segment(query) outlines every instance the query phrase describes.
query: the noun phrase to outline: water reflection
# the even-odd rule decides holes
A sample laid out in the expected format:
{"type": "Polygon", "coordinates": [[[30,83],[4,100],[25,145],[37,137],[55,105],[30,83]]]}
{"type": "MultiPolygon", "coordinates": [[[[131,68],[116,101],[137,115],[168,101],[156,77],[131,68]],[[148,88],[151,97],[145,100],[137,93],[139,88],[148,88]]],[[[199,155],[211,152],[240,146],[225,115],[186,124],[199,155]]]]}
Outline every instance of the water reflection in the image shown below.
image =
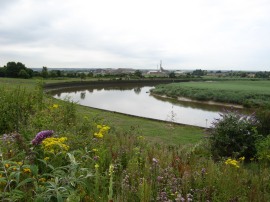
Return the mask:
{"type": "Polygon", "coordinates": [[[118,112],[139,116],[157,119],[192,125],[204,127],[209,127],[215,118],[219,118],[219,114],[223,108],[227,108],[229,107],[218,106],[192,102],[180,101],[175,100],[152,95],[148,92],[155,86],[148,86],[129,84],[131,85],[105,86],[95,86],[80,88],[72,88],[59,91],[54,91],[53,94],[54,98],[64,99],[68,97],[82,105],[118,112]]]}

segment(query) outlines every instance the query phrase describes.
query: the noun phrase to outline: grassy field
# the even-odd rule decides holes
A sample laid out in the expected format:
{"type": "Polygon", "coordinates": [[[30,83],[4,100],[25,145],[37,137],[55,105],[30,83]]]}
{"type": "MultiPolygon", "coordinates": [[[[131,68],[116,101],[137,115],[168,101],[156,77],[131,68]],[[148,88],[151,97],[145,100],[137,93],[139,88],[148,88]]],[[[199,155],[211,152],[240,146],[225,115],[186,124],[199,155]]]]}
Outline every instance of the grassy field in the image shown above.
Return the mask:
{"type": "MultiPolygon", "coordinates": [[[[86,116],[90,116],[93,118],[97,117],[115,126],[120,130],[128,130],[133,129],[151,140],[151,141],[156,142],[168,144],[182,144],[195,143],[202,139],[204,135],[204,130],[198,127],[173,124],[175,125],[171,126],[171,124],[162,122],[149,120],[142,118],[138,118],[120,114],[105,111],[83,106],[76,105],[76,109],[80,117],[86,116]]],[[[21,79],[14,79],[0,78],[0,86],[4,86],[7,88],[18,88],[16,87],[25,88],[31,90],[36,89],[39,83],[45,82],[47,83],[56,82],[57,80],[21,79]]],[[[54,99],[54,103],[62,103],[62,101],[54,99]]],[[[64,81],[78,81],[72,79],[68,80],[65,79],[64,81]]]]}
{"type": "MultiPolygon", "coordinates": [[[[203,138],[203,130],[196,127],[174,125],[102,111],[55,99],[44,93],[37,80],[0,79],[0,131],[0,201],[42,201],[103,202],[107,201],[123,202],[128,201],[132,202],[197,201],[205,202],[209,201],[218,202],[223,201],[240,202],[253,201],[268,202],[270,198],[270,173],[268,161],[261,160],[255,156],[251,159],[227,156],[218,160],[213,160],[208,139],[203,138]]],[[[267,142],[265,142],[266,150],[265,156],[268,158],[267,142]]],[[[243,129],[238,133],[242,135],[243,129]]],[[[234,132],[232,128],[230,135],[234,132]]]]}
{"type": "Polygon", "coordinates": [[[206,101],[210,100],[220,102],[228,103],[239,104],[243,105],[247,107],[264,107],[269,105],[270,95],[270,80],[258,80],[254,81],[250,80],[240,80],[238,81],[223,81],[201,82],[195,82],[175,83],[164,85],[160,85],[155,88],[152,92],[156,94],[160,94],[165,95],[172,97],[185,97],[198,100],[206,101]]]}

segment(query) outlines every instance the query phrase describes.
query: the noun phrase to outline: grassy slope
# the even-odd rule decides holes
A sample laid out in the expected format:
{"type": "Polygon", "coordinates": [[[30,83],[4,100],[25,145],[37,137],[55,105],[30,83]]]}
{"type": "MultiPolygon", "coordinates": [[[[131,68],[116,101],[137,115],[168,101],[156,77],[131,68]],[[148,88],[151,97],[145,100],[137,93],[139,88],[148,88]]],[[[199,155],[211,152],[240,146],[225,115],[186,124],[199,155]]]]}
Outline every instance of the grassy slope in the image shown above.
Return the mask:
{"type": "MultiPolygon", "coordinates": [[[[203,137],[204,133],[203,129],[197,127],[181,125],[174,125],[173,127],[166,123],[139,118],[129,116],[100,110],[78,105],[77,110],[80,116],[87,116],[98,117],[102,119],[119,130],[136,130],[140,134],[146,137],[151,141],[156,142],[170,144],[182,144],[195,143],[199,141],[203,137]]],[[[20,86],[30,90],[35,88],[39,80],[31,79],[12,79],[0,78],[0,86],[11,87],[16,87],[20,86]]],[[[55,82],[55,80],[47,80],[44,82],[55,82]]],[[[56,100],[57,103],[62,101],[56,100]]]]}
{"type": "Polygon", "coordinates": [[[181,96],[188,97],[193,99],[204,100],[212,100],[221,102],[225,102],[248,105],[255,106],[261,106],[265,105],[269,103],[270,95],[270,81],[261,80],[259,81],[246,80],[242,81],[225,81],[203,82],[194,82],[180,83],[176,83],[165,85],[161,85],[156,88],[153,92],[159,94],[163,94],[174,97],[181,96]]]}

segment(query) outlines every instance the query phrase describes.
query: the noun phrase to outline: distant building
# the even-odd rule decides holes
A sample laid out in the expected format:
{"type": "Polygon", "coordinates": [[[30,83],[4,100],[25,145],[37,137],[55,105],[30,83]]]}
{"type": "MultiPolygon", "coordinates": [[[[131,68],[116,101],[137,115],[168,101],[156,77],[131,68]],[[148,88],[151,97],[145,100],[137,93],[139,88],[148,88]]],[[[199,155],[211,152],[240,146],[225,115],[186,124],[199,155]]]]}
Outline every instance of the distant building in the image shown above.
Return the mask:
{"type": "Polygon", "coordinates": [[[170,71],[165,70],[162,66],[162,61],[160,61],[160,65],[158,70],[152,70],[147,72],[147,75],[158,76],[162,77],[167,76],[168,76],[169,72],[170,71]]]}

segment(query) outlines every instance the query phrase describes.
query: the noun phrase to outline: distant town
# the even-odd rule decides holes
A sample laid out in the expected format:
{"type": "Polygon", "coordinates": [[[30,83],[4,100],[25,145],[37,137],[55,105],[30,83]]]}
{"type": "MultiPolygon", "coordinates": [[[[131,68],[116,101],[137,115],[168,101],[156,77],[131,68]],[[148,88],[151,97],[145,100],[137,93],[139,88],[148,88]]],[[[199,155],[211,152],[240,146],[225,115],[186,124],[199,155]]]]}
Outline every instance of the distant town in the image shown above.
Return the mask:
{"type": "Polygon", "coordinates": [[[28,68],[20,62],[8,62],[4,67],[0,67],[0,77],[25,78],[39,77],[48,78],[65,77],[86,79],[88,77],[103,78],[126,79],[151,78],[189,78],[205,76],[222,77],[230,77],[253,78],[263,78],[270,79],[270,71],[252,71],[214,70],[205,70],[201,69],[189,70],[172,70],[166,69],[162,64],[162,60],[156,69],[144,69],[122,68],[50,68],[46,67],[38,68],[28,68]]]}

